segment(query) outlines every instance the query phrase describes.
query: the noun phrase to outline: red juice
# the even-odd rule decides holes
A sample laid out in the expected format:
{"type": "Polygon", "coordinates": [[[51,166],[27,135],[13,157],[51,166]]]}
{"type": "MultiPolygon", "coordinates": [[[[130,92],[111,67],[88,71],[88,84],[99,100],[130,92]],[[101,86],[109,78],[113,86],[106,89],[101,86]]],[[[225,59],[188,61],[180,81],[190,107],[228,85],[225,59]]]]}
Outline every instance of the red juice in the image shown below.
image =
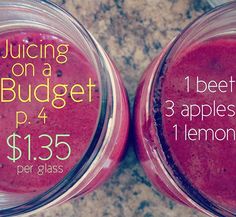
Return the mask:
{"type": "MultiPolygon", "coordinates": [[[[81,158],[87,149],[90,143],[97,125],[100,107],[100,92],[97,75],[94,68],[80,50],[75,46],[64,39],[55,35],[34,31],[20,32],[16,31],[1,35],[0,39],[1,59],[1,78],[12,78],[15,82],[15,92],[18,93],[17,87],[20,83],[21,89],[20,93],[22,99],[26,100],[29,95],[29,83],[34,89],[37,85],[46,84],[49,78],[49,102],[38,102],[32,93],[31,102],[23,102],[16,96],[14,101],[7,103],[0,103],[0,133],[1,131],[0,143],[2,146],[0,154],[0,191],[15,192],[41,192],[50,188],[63,179],[68,172],[72,169],[81,158]],[[32,63],[35,67],[35,73],[33,77],[32,67],[28,67],[28,76],[14,76],[11,71],[12,68],[15,63],[20,63],[24,66],[25,64],[32,63]],[[14,133],[22,137],[17,139],[16,145],[21,149],[22,157],[15,162],[7,158],[13,156],[13,149],[9,146],[13,144],[13,137],[9,138],[9,145],[6,145],[7,138],[14,133]],[[57,48],[62,44],[68,45],[67,62],[60,65],[56,60],[57,48]],[[11,56],[10,44],[12,44],[13,50],[12,52],[13,56],[17,56],[19,47],[33,45],[29,52],[31,56],[39,56],[38,58],[23,57],[23,49],[20,50],[21,57],[17,59],[11,56]],[[69,144],[71,151],[70,156],[65,160],[59,160],[56,156],[63,158],[67,158],[69,151],[68,145],[62,144],[57,147],[52,143],[49,148],[41,146],[47,146],[50,142],[50,138],[46,136],[38,137],[45,134],[49,135],[55,143],[56,135],[63,135],[58,137],[58,142],[64,141],[69,144]],[[54,105],[59,107],[65,105],[62,109],[55,109],[52,105],[52,101],[54,96],[53,89],[57,84],[65,84],[68,91],[65,93],[65,86],[59,86],[55,90],[58,94],[62,94],[63,100],[56,100],[54,105]],[[27,115],[27,123],[19,125],[16,129],[16,111],[24,111],[27,115]],[[45,63],[51,64],[51,76],[43,76],[42,72],[45,68],[45,63]],[[31,158],[28,157],[28,140],[24,139],[29,133],[31,137],[31,158]],[[89,79],[94,85],[91,89],[91,103],[89,100],[88,87],[89,79]],[[81,93],[73,96],[70,91],[74,84],[80,84],[73,91],[81,93]],[[45,51],[43,46],[50,44],[45,57],[43,53],[41,57],[39,52],[45,51]],[[22,168],[28,165],[34,167],[27,172],[22,172],[22,168]],[[47,119],[45,125],[42,117],[46,113],[47,119]],[[8,46],[5,44],[8,39],[8,46]],[[40,116],[42,108],[44,109],[40,116]],[[6,53],[7,48],[9,53],[6,53]]],[[[47,87],[37,89],[37,97],[41,99],[47,99],[47,87]]],[[[10,91],[5,91],[4,94],[5,99],[11,99],[14,94],[10,91]]],[[[3,83],[5,88],[13,86],[12,81],[8,80],[3,83]]],[[[21,70],[17,65],[14,72],[20,74],[21,70]]],[[[21,122],[25,120],[22,113],[19,117],[21,122]]],[[[66,48],[61,46],[61,52],[64,52],[66,48]]],[[[58,60],[59,62],[64,60],[62,56],[58,60]]],[[[16,156],[19,156],[19,151],[16,149],[16,156]]]]}
{"type": "MultiPolygon", "coordinates": [[[[236,124],[233,117],[235,114],[235,104],[236,97],[233,91],[233,86],[234,82],[229,83],[231,78],[235,76],[236,68],[235,64],[236,58],[236,41],[234,37],[229,37],[225,36],[208,40],[196,46],[190,48],[171,64],[165,74],[163,85],[162,100],[162,104],[171,97],[176,103],[176,116],[174,119],[168,118],[163,118],[163,130],[167,142],[176,165],[188,179],[190,183],[202,193],[212,200],[224,205],[236,207],[235,187],[236,175],[235,171],[236,165],[234,161],[235,153],[235,134],[233,129],[236,129],[236,124]],[[202,120],[200,115],[192,120],[180,116],[183,102],[189,105],[193,104],[200,105],[211,105],[215,107],[215,112],[202,120]],[[186,75],[193,81],[199,78],[199,90],[204,88],[200,81],[204,81],[209,82],[213,80],[218,83],[225,84],[224,88],[216,93],[209,93],[209,90],[201,94],[194,92],[197,84],[195,81],[191,86],[192,90],[188,93],[182,90],[186,89],[186,83],[182,81],[185,79],[186,75]],[[191,140],[190,141],[185,138],[188,131],[187,126],[203,130],[191,140]],[[173,134],[173,126],[177,124],[182,127],[179,130],[180,138],[177,142],[173,134]],[[228,81],[228,90],[226,93],[226,83],[228,81]],[[206,134],[204,129],[209,130],[206,134]]],[[[209,114],[210,106],[205,107],[205,114],[209,114]]],[[[162,107],[162,112],[166,113],[166,107],[162,107]]]]}
{"type": "Polygon", "coordinates": [[[224,206],[234,208],[236,207],[236,187],[235,189],[236,177],[235,170],[236,166],[235,155],[235,135],[236,123],[234,118],[235,114],[235,104],[236,100],[235,89],[236,67],[235,63],[236,59],[236,38],[233,36],[223,36],[210,39],[194,46],[190,47],[171,63],[166,71],[163,79],[161,100],[162,106],[161,110],[163,115],[163,132],[171,154],[176,166],[187,179],[192,186],[209,199],[224,206]],[[175,114],[172,119],[165,116],[169,112],[165,102],[171,98],[175,104],[175,114]],[[184,117],[181,114],[184,105],[192,106],[192,114],[197,117],[191,118],[189,114],[184,117]],[[178,127],[178,141],[175,137],[175,127],[177,123],[178,127]],[[187,78],[190,82],[190,90],[186,92],[187,84],[187,78]],[[211,86],[206,89],[206,84],[210,82],[211,86]],[[200,110],[201,114],[197,115],[200,110]],[[218,89],[215,85],[218,84],[218,89]]]}

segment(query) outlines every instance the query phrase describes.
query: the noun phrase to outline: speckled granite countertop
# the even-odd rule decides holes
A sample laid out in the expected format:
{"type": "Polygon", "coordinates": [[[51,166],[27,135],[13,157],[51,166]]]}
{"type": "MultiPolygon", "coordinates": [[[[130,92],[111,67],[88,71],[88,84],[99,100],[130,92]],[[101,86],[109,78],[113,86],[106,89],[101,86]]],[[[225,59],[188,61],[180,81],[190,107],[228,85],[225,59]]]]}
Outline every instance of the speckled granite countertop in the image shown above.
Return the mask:
{"type": "MultiPolygon", "coordinates": [[[[189,23],[197,16],[210,9],[210,7],[205,0],[53,0],[58,4],[65,8],[83,23],[96,38],[113,59],[122,74],[126,86],[129,94],[130,101],[132,107],[136,87],[139,79],[145,69],[152,59],[161,51],[163,47],[189,23]]],[[[59,207],[52,208],[48,210],[33,216],[34,217],[141,217],[202,217],[206,216],[195,211],[177,204],[164,196],[154,189],[148,181],[135,156],[133,148],[134,139],[131,134],[128,153],[120,167],[111,178],[104,185],[94,192],[83,198],[79,199],[75,199],[59,207]]]]}

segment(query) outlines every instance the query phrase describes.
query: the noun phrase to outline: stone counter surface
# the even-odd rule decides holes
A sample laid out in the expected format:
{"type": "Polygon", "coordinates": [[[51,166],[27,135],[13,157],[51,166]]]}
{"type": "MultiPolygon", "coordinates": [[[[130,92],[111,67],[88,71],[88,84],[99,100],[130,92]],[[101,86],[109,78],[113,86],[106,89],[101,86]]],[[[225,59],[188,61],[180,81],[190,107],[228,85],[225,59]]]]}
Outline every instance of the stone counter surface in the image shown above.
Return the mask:
{"type": "MultiPolygon", "coordinates": [[[[76,17],[95,37],[115,62],[122,75],[126,87],[128,92],[132,108],[136,88],[141,75],[150,62],[174,36],[175,36],[188,24],[195,18],[211,8],[205,0],[55,0],[54,2],[66,9],[76,17]]],[[[133,136],[131,135],[128,143],[129,149],[125,158],[119,168],[109,180],[102,186],[94,192],[83,198],[78,199],[74,199],[58,207],[49,209],[31,217],[204,217],[205,215],[177,204],[164,196],[154,189],[146,177],[135,156],[133,148],[134,142],[133,136]]]]}

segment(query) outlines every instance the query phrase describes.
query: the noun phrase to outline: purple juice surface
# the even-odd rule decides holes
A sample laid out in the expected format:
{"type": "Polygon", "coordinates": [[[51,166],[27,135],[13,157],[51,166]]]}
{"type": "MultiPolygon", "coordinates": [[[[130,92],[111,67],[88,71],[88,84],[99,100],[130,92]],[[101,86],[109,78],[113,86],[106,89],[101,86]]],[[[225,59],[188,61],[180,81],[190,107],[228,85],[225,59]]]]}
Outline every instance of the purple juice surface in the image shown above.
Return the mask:
{"type": "MultiPolygon", "coordinates": [[[[0,142],[1,146],[0,150],[0,191],[15,192],[38,192],[46,190],[53,186],[65,177],[66,175],[79,161],[87,149],[95,132],[100,109],[100,93],[97,75],[94,68],[89,61],[78,48],[66,40],[53,34],[27,30],[24,32],[11,32],[0,35],[0,41],[1,57],[6,56],[6,40],[13,44],[13,53],[17,56],[17,45],[23,45],[28,46],[31,44],[41,45],[50,44],[56,48],[61,44],[65,44],[70,45],[67,54],[68,61],[60,65],[53,57],[53,52],[49,47],[46,58],[26,58],[15,59],[10,56],[0,59],[1,64],[0,73],[1,78],[13,78],[17,85],[21,84],[21,94],[22,98],[26,99],[28,95],[28,85],[30,84],[34,87],[41,84],[46,84],[47,77],[41,75],[46,63],[51,64],[52,72],[50,77],[50,99],[53,99],[53,87],[58,84],[67,84],[68,91],[63,97],[66,104],[63,109],[54,109],[51,102],[38,102],[32,95],[32,101],[28,103],[23,103],[18,99],[8,103],[0,103],[0,142]],[[29,72],[27,77],[23,76],[15,77],[11,72],[11,68],[17,61],[23,65],[30,62],[35,65],[35,77],[29,72]],[[14,133],[16,133],[22,137],[17,140],[17,146],[22,150],[22,157],[14,163],[6,157],[13,155],[12,149],[7,143],[7,138],[14,133]],[[74,96],[77,100],[77,102],[73,100],[69,92],[73,85],[79,83],[84,89],[84,94],[74,96]],[[62,135],[66,134],[70,136],[63,137],[59,137],[58,142],[63,141],[69,144],[71,149],[71,154],[67,160],[59,160],[56,156],[63,158],[68,155],[68,148],[64,143],[55,148],[55,139],[58,134],[62,135]],[[24,111],[28,115],[27,123],[19,125],[16,129],[16,111],[24,111]],[[90,79],[97,86],[92,89],[92,102],[89,101],[88,90],[87,85],[90,79]],[[31,157],[29,161],[27,140],[23,139],[29,134],[31,135],[31,157]],[[23,167],[28,165],[33,167],[32,171],[16,172],[19,165],[23,167]],[[50,149],[41,147],[49,145],[50,139],[46,137],[40,138],[38,137],[44,134],[50,135],[53,140],[50,149]],[[46,123],[38,117],[43,107],[47,118],[46,123]],[[52,150],[52,156],[47,160],[41,160],[49,157],[52,150]],[[39,173],[39,166],[44,171],[39,173]]],[[[38,91],[38,96],[42,98],[47,97],[43,88],[38,91]]],[[[31,50],[31,55],[38,55],[40,51],[34,46],[31,50]]],[[[6,98],[12,97],[12,93],[5,91],[3,96],[6,98]]],[[[59,93],[64,93],[65,88],[59,87],[55,90],[59,93]]],[[[62,105],[63,101],[58,101],[54,104],[58,106],[62,105]]],[[[82,90],[78,88],[74,91],[82,93],[82,90]]],[[[9,143],[14,143],[10,138],[9,143]]],[[[16,149],[16,156],[19,154],[16,149]]],[[[11,81],[8,86],[12,86],[11,81]]]]}
{"type": "MultiPolygon", "coordinates": [[[[165,72],[163,80],[161,100],[162,106],[162,119],[164,136],[173,160],[180,171],[187,179],[191,185],[201,193],[205,197],[221,205],[235,208],[236,204],[236,190],[235,186],[236,180],[236,159],[236,143],[233,137],[233,132],[229,131],[228,138],[223,139],[223,131],[218,131],[218,139],[209,133],[206,140],[203,131],[198,135],[187,138],[185,132],[191,128],[198,129],[212,129],[216,131],[219,128],[227,130],[225,128],[236,129],[236,123],[234,115],[235,110],[234,106],[228,107],[228,105],[234,105],[236,101],[236,94],[234,88],[231,92],[230,81],[231,78],[236,78],[236,38],[232,36],[221,36],[223,37],[213,38],[195,45],[191,46],[174,59],[172,59],[165,72]],[[203,118],[199,115],[193,118],[185,117],[180,113],[183,111],[183,105],[191,105],[195,104],[200,106],[206,104],[210,105],[212,109],[215,100],[215,107],[223,105],[219,107],[221,111],[203,118]],[[197,77],[206,82],[214,81],[218,83],[223,80],[227,82],[228,86],[220,89],[212,88],[217,91],[210,92],[209,89],[202,93],[196,92],[197,86],[197,77]],[[165,105],[167,100],[172,100],[175,104],[175,113],[171,118],[164,115],[170,114],[170,110],[165,105]],[[187,87],[186,80],[187,75],[191,81],[189,92],[185,91],[187,87]],[[178,124],[178,138],[175,137],[175,125],[178,124]]],[[[206,106],[203,110],[208,113],[210,108],[206,106]]],[[[204,86],[201,83],[198,88],[203,90],[204,86]]],[[[192,112],[198,112],[195,107],[192,112]]],[[[234,87],[234,82],[231,86],[234,87]]]]}

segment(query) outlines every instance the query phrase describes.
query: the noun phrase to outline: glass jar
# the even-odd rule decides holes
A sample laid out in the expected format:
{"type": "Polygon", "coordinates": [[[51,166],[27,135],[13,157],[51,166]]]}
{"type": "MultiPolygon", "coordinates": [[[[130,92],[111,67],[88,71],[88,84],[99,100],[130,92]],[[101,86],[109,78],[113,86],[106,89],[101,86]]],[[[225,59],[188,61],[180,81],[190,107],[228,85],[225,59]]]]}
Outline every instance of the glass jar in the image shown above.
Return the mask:
{"type": "Polygon", "coordinates": [[[108,56],[89,32],[69,14],[63,9],[48,1],[17,0],[9,1],[2,0],[0,6],[1,87],[1,113],[0,117],[1,125],[0,200],[0,216],[9,216],[30,214],[64,202],[75,196],[81,196],[95,189],[109,177],[116,167],[121,158],[124,151],[129,127],[129,112],[126,92],[118,72],[108,56]]]}
{"type": "Polygon", "coordinates": [[[137,90],[135,104],[135,129],[137,141],[137,154],[147,175],[155,187],[176,201],[199,210],[210,216],[235,216],[236,212],[235,183],[235,168],[236,164],[235,157],[235,108],[234,87],[236,72],[235,66],[236,54],[235,50],[236,44],[236,3],[229,3],[217,8],[200,17],[181,32],[179,36],[174,39],[150,65],[144,73],[137,90]]]}
{"type": "Polygon", "coordinates": [[[212,7],[215,7],[222,4],[233,1],[231,0],[208,0],[208,1],[212,7]]]}

